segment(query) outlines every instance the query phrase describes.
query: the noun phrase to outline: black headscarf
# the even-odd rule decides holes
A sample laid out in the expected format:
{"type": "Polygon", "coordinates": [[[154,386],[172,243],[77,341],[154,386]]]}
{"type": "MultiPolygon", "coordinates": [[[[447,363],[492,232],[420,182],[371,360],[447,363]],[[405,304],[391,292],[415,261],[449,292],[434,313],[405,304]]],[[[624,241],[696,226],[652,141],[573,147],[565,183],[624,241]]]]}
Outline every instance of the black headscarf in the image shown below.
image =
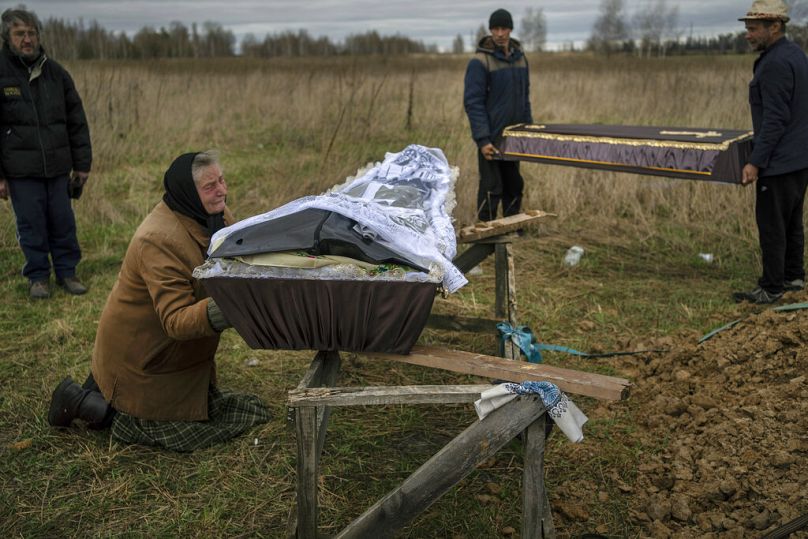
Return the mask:
{"type": "Polygon", "coordinates": [[[192,164],[194,159],[199,152],[193,152],[184,154],[175,159],[165,173],[164,178],[165,193],[162,199],[170,209],[193,219],[208,229],[210,236],[225,226],[222,212],[215,214],[208,214],[201,201],[192,174],[192,164]]]}

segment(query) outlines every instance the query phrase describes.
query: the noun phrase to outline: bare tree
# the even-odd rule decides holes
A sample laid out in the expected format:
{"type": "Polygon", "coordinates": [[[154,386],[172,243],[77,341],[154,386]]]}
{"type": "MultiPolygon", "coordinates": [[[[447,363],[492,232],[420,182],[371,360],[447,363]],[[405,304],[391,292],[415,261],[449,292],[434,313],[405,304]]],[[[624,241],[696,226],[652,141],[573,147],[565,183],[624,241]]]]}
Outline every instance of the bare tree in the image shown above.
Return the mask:
{"type": "Polygon", "coordinates": [[[790,8],[791,23],[801,24],[808,21],[808,0],[792,0],[787,2],[789,4],[790,8]]]}
{"type": "Polygon", "coordinates": [[[457,34],[453,42],[452,47],[452,52],[455,54],[463,54],[465,49],[464,42],[463,38],[461,34],[457,34]]]}
{"type": "Polygon", "coordinates": [[[627,25],[625,21],[624,8],[623,0],[602,0],[600,6],[600,13],[593,26],[592,33],[588,42],[588,47],[597,52],[609,54],[612,52],[620,49],[628,38],[627,25]]]}
{"type": "Polygon", "coordinates": [[[546,18],[542,8],[533,9],[529,6],[526,10],[521,22],[521,33],[520,38],[529,51],[539,51],[543,50],[546,43],[547,27],[546,18]]]}
{"type": "Polygon", "coordinates": [[[211,57],[230,56],[234,55],[235,36],[232,31],[226,30],[220,23],[206,20],[203,24],[204,31],[202,48],[203,56],[211,57]]]}
{"type": "Polygon", "coordinates": [[[489,35],[489,31],[486,29],[485,25],[481,24],[477,30],[475,38],[473,45],[475,48],[479,44],[480,40],[488,35],[489,35]]]}
{"type": "Polygon", "coordinates": [[[260,55],[260,43],[254,33],[245,34],[240,43],[241,56],[251,56],[255,57],[260,55]]]}
{"type": "Polygon", "coordinates": [[[650,57],[655,49],[659,56],[665,56],[667,41],[676,37],[676,32],[678,25],[678,5],[668,8],[666,0],[656,0],[646,4],[644,8],[635,13],[633,26],[637,35],[638,47],[638,54],[650,57]]]}
{"type": "Polygon", "coordinates": [[[789,38],[799,45],[804,50],[808,49],[808,0],[792,0],[788,2],[790,9],[790,14],[791,18],[787,27],[789,38]]]}
{"type": "Polygon", "coordinates": [[[189,57],[192,51],[190,41],[190,36],[186,27],[179,21],[170,22],[169,33],[171,43],[170,50],[170,57],[189,57]]]}

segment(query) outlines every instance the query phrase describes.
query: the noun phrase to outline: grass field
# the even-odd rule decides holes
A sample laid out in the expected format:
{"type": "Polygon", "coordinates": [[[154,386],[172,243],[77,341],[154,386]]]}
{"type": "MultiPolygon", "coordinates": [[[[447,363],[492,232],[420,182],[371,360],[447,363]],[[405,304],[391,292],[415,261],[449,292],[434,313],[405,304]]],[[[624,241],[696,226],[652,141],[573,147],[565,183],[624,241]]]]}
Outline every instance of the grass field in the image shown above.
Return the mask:
{"type": "MultiPolygon", "coordinates": [[[[52,389],[66,374],[82,380],[88,370],[96,323],[132,232],[162,194],[162,172],[178,153],[214,147],[221,151],[233,210],[243,218],[340,183],[360,167],[412,142],[441,148],[459,169],[457,225],[473,222],[477,180],[474,150],[462,106],[463,57],[310,60],[117,63],[78,63],[69,66],[83,97],[92,129],[96,161],[85,195],[75,205],[84,257],[78,271],[92,289],[86,297],[69,297],[58,291],[49,302],[31,303],[27,295],[9,202],[0,209],[0,537],[110,536],[145,537],[283,536],[294,497],[294,436],[286,421],[285,393],[297,384],[313,354],[250,350],[233,331],[226,334],[219,352],[220,381],[223,387],[256,393],[273,409],[274,421],[229,444],[186,455],[111,443],[107,434],[77,429],[61,432],[49,428],[43,415],[52,389]]],[[[727,299],[734,288],[751,286],[758,270],[752,191],[738,187],[525,164],[526,207],[558,213],[515,245],[520,321],[532,327],[542,341],[588,350],[624,350],[666,345],[672,337],[696,339],[711,328],[738,317],[739,308],[727,299]],[[587,250],[580,266],[563,268],[562,253],[574,243],[587,250]],[[712,265],[699,260],[698,252],[714,253],[712,265]]],[[[649,60],[554,54],[531,58],[534,117],[538,122],[635,124],[722,128],[749,128],[746,92],[752,57],[696,57],[649,60]]],[[[475,419],[471,406],[419,407],[391,406],[336,411],[324,452],[321,521],[324,533],[335,533],[475,419]]],[[[579,406],[592,417],[584,444],[571,445],[558,435],[550,440],[546,464],[552,503],[562,503],[567,484],[593,484],[589,521],[557,520],[561,538],[597,530],[614,537],[639,534],[619,486],[629,484],[642,455],[659,449],[626,443],[633,428],[631,402],[608,406],[580,398],[579,406]]],[[[520,445],[514,443],[448,494],[402,534],[406,537],[493,537],[520,526],[520,445]]],[[[344,385],[466,383],[469,378],[346,355],[344,385]]],[[[485,262],[482,274],[452,297],[436,300],[436,312],[491,316],[493,311],[493,266],[485,262]]],[[[452,334],[426,330],[422,341],[494,355],[498,345],[491,335],[452,334]]],[[[615,372],[608,360],[585,361],[549,354],[549,363],[609,373],[615,372]]]]}

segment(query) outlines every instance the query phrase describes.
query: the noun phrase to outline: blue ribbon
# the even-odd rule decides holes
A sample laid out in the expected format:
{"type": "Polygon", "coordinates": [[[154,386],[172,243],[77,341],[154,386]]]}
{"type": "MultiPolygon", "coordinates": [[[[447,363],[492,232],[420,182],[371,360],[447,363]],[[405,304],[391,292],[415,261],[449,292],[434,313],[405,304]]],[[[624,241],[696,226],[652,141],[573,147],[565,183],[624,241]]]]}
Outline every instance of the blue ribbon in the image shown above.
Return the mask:
{"type": "Polygon", "coordinates": [[[509,339],[516,344],[530,363],[541,363],[543,360],[541,353],[541,347],[537,341],[530,328],[526,326],[518,326],[515,328],[507,322],[501,322],[495,325],[501,336],[501,343],[503,347],[509,339]]]}
{"type": "Polygon", "coordinates": [[[664,349],[652,349],[632,351],[625,351],[598,353],[594,354],[580,351],[568,347],[556,345],[539,343],[528,326],[521,326],[513,327],[507,322],[501,322],[495,325],[501,336],[501,345],[504,346],[507,341],[511,340],[518,346],[529,362],[534,363],[540,363],[544,360],[540,351],[554,351],[561,352],[582,357],[596,358],[642,354],[642,353],[663,352],[668,351],[664,349]]]}

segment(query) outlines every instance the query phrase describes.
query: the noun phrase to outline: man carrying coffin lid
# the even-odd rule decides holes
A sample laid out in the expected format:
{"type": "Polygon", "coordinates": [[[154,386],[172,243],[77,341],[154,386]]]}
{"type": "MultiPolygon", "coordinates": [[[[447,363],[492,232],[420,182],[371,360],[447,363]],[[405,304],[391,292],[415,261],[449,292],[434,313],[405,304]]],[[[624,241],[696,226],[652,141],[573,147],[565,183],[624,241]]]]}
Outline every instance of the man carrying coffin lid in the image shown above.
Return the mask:
{"type": "Polygon", "coordinates": [[[489,21],[490,35],[483,37],[479,42],[475,56],[469,61],[465,75],[464,92],[464,105],[470,124],[473,138],[478,147],[478,166],[480,175],[477,204],[478,218],[483,221],[496,220],[498,208],[501,201],[504,217],[520,213],[524,182],[517,161],[494,160],[500,154],[495,145],[506,126],[521,123],[532,123],[529,83],[529,74],[527,60],[519,42],[509,36],[514,26],[511,14],[502,8],[491,13],[489,21]]]}
{"type": "Polygon", "coordinates": [[[747,40],[753,48],[761,53],[754,65],[754,75],[749,86],[749,97],[754,133],[752,153],[742,172],[741,183],[747,185],[756,182],[756,219],[762,256],[763,271],[756,288],[748,292],[735,292],[734,300],[763,304],[774,303],[782,297],[784,290],[798,290],[803,288],[805,275],[803,250],[804,246],[803,206],[808,180],[808,58],[797,45],[785,37],[786,24],[789,20],[788,7],[782,0],[755,0],[746,15],[739,19],[745,23],[747,40]]]}
{"type": "Polygon", "coordinates": [[[255,425],[269,420],[269,412],[255,396],[222,393],[217,389],[215,358],[221,331],[230,326],[215,303],[192,275],[193,269],[203,263],[212,233],[234,222],[226,203],[227,188],[216,153],[209,152],[181,154],[171,165],[164,176],[165,193],[162,200],[143,221],[132,238],[118,276],[100,318],[94,346],[90,376],[82,387],[66,377],[53,393],[47,421],[54,427],[68,427],[76,417],[87,422],[91,428],[111,428],[112,438],[122,442],[159,446],[178,451],[190,451],[228,440],[255,425]]]}

